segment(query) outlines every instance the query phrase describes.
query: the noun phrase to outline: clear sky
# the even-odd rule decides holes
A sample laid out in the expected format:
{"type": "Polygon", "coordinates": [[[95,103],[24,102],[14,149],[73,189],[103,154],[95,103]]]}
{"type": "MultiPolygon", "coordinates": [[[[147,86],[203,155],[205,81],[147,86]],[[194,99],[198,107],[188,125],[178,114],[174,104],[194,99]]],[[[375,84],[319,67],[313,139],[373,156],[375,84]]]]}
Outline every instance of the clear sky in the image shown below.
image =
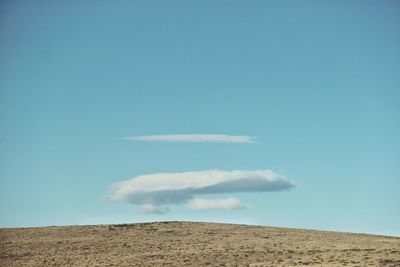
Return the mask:
{"type": "Polygon", "coordinates": [[[3,1],[0,8],[0,227],[140,222],[158,220],[212,221],[400,235],[400,1],[66,1],[3,1]],[[210,197],[238,201],[247,209],[193,209],[183,203],[168,205],[169,213],[142,215],[134,204],[110,202],[106,196],[111,185],[135,177],[157,180],[160,173],[166,173],[167,182],[178,179],[185,171],[201,179],[211,171],[231,177],[234,169],[245,175],[258,170],[269,170],[284,177],[296,186],[279,192],[247,192],[214,194],[210,197]],[[173,134],[221,134],[253,138],[251,142],[170,142],[129,139],[124,137],[173,134]]]}

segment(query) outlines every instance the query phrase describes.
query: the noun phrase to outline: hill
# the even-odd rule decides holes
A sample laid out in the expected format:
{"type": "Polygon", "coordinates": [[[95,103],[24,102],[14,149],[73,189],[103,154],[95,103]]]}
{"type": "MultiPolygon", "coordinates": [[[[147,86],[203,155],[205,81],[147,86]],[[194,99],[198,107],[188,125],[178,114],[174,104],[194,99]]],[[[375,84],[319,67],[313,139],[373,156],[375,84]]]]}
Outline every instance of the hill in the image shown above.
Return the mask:
{"type": "Polygon", "coordinates": [[[0,229],[0,266],[314,266],[400,266],[400,238],[394,237],[309,230],[291,229],[256,226],[227,224],[183,222],[158,222],[154,223],[145,223],[110,225],[67,226],[31,228],[0,229]]]}

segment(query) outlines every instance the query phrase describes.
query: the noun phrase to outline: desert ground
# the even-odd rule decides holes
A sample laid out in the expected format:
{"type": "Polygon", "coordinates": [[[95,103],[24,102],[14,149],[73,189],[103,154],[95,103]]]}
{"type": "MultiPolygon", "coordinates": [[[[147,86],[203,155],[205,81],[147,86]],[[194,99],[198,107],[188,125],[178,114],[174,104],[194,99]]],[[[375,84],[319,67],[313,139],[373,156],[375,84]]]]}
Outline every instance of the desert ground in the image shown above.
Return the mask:
{"type": "Polygon", "coordinates": [[[181,222],[156,222],[131,224],[46,227],[34,228],[12,228],[0,229],[0,266],[400,266],[400,238],[384,236],[281,228],[228,224],[181,222]]]}

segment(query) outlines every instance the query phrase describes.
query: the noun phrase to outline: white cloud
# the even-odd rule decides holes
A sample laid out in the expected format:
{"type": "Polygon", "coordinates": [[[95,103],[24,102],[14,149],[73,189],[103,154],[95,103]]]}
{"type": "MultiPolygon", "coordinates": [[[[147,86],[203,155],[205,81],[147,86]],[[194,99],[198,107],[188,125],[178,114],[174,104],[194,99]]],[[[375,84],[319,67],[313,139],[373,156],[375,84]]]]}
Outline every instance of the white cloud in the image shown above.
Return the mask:
{"type": "Polygon", "coordinates": [[[141,141],[174,142],[198,142],[205,143],[203,142],[216,143],[250,143],[254,142],[255,138],[250,136],[232,135],[208,134],[175,134],[173,135],[156,135],[140,136],[136,136],[124,137],[123,139],[131,141],[141,141]]]}
{"type": "MultiPolygon", "coordinates": [[[[125,202],[137,205],[151,205],[155,207],[174,204],[180,204],[189,203],[195,196],[205,194],[237,193],[242,192],[262,192],[287,190],[295,186],[283,177],[269,170],[254,170],[250,171],[236,170],[232,171],[214,170],[205,170],[207,171],[171,173],[158,173],[134,177],[130,179],[112,184],[110,188],[110,194],[105,197],[107,200],[115,202],[125,202]]],[[[145,206],[144,210],[151,210],[152,206],[145,206]]]]}
{"type": "Polygon", "coordinates": [[[239,200],[235,198],[217,199],[211,199],[193,198],[186,203],[186,206],[192,209],[220,209],[225,210],[238,209],[242,209],[246,208],[246,206],[242,204],[239,200]]]}

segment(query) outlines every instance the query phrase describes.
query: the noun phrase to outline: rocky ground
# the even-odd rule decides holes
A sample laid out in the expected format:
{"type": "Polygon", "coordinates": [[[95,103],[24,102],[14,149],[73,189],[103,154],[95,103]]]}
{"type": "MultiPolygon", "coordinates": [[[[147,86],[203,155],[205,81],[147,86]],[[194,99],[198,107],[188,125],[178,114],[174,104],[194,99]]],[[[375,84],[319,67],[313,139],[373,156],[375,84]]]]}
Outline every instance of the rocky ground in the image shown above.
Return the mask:
{"type": "Polygon", "coordinates": [[[159,222],[152,223],[55,227],[0,229],[0,266],[400,266],[400,238],[383,236],[319,231],[242,225],[186,222],[159,222]]]}

